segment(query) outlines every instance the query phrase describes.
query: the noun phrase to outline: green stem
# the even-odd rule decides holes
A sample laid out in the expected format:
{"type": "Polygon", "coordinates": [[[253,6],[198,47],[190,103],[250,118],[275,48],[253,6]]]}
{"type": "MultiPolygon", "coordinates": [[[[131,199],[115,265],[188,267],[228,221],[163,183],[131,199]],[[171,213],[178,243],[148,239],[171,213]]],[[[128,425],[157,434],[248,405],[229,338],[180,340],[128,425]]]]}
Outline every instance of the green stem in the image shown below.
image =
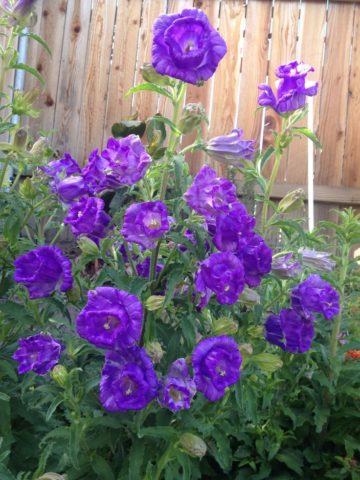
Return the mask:
{"type": "Polygon", "coordinates": [[[126,254],[128,258],[131,269],[134,276],[137,276],[137,272],[136,267],[133,260],[129,247],[128,242],[127,243],[124,239],[124,246],[126,254]]]}
{"type": "Polygon", "coordinates": [[[23,169],[21,168],[19,168],[18,172],[13,182],[12,183],[10,190],[11,191],[13,191],[17,185],[20,179],[23,172],[23,169]]]}
{"type": "MultiPolygon", "coordinates": [[[[342,257],[341,255],[342,262],[339,274],[339,291],[340,295],[341,303],[344,303],[345,283],[348,268],[349,258],[349,245],[344,245],[342,249],[342,257]]],[[[330,358],[332,359],[336,358],[338,345],[338,339],[341,328],[342,318],[341,311],[333,321],[333,326],[331,338],[330,343],[330,358]]]]}
{"type": "Polygon", "coordinates": [[[52,195],[49,195],[30,208],[22,223],[22,228],[26,225],[28,221],[36,209],[38,208],[52,198],[52,195]]]}
{"type": "Polygon", "coordinates": [[[157,464],[157,468],[154,480],[160,480],[162,471],[163,471],[169,461],[171,461],[171,456],[172,458],[174,451],[174,447],[172,443],[166,450],[159,460],[157,464]]]}
{"type": "Polygon", "coordinates": [[[64,229],[65,225],[62,223],[58,229],[55,235],[52,240],[51,239],[50,245],[54,245],[56,241],[57,241],[64,229]]]}
{"type": "Polygon", "coordinates": [[[2,188],[3,184],[10,161],[10,156],[7,156],[1,169],[0,176],[0,188],[2,188]]]}
{"type": "Polygon", "coordinates": [[[156,265],[162,240],[162,238],[160,238],[155,248],[154,250],[153,248],[151,259],[150,266],[149,279],[151,283],[155,278],[156,270],[156,265]]]}
{"type": "Polygon", "coordinates": [[[278,148],[275,152],[275,159],[271,174],[266,187],[263,204],[261,226],[264,231],[267,221],[269,203],[274,183],[277,177],[281,161],[281,153],[278,148]]]}

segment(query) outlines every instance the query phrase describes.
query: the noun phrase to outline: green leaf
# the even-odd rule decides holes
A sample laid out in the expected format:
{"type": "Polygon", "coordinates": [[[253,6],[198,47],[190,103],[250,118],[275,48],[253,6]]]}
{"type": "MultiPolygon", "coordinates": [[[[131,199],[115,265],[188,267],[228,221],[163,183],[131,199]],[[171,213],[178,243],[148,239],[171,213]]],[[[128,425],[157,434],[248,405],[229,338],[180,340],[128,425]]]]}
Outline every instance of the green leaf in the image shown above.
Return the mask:
{"type": "Polygon", "coordinates": [[[45,81],[42,75],[34,68],[26,64],[20,63],[16,63],[11,66],[11,68],[19,70],[23,70],[29,73],[38,79],[43,86],[45,86],[45,81]]]}
{"type": "Polygon", "coordinates": [[[215,440],[216,444],[216,448],[210,446],[210,449],[216,460],[224,472],[229,472],[231,468],[232,464],[232,453],[229,439],[224,433],[217,429],[212,432],[212,436],[215,440]]]}
{"type": "Polygon", "coordinates": [[[152,91],[168,98],[173,101],[173,97],[171,93],[165,88],[149,82],[146,83],[142,83],[131,88],[130,88],[126,94],[126,96],[128,96],[135,93],[143,91],[152,91]]]}
{"type": "Polygon", "coordinates": [[[10,244],[14,244],[20,232],[22,224],[23,218],[20,212],[14,212],[13,215],[9,215],[5,223],[4,228],[4,237],[8,240],[10,244]]]}
{"type": "Polygon", "coordinates": [[[277,370],[282,367],[283,363],[279,356],[275,354],[267,353],[261,353],[254,355],[250,356],[248,362],[254,364],[260,368],[267,373],[271,373],[277,370]]]}
{"type": "Polygon", "coordinates": [[[298,450],[289,449],[285,450],[276,456],[276,459],[280,462],[285,464],[288,468],[296,473],[300,476],[302,476],[303,472],[302,468],[303,464],[303,456],[301,452],[298,450]]]}
{"type": "Polygon", "coordinates": [[[145,450],[145,443],[137,439],[134,439],[129,453],[129,467],[128,480],[137,480],[142,478],[141,472],[141,468],[143,463],[145,450]]]}
{"type": "Polygon", "coordinates": [[[145,131],[146,127],[146,123],[141,121],[131,120],[127,121],[123,121],[118,123],[113,123],[111,130],[112,135],[116,138],[120,138],[125,137],[131,134],[134,134],[142,137],[145,131]]]}
{"type": "Polygon", "coordinates": [[[16,480],[16,478],[4,465],[0,464],[0,476],[1,480],[16,480]]]}
{"type": "Polygon", "coordinates": [[[322,146],[319,140],[315,134],[315,133],[305,127],[294,127],[290,130],[294,133],[300,133],[307,137],[309,139],[320,149],[322,149],[322,146]]]}
{"type": "Polygon", "coordinates": [[[82,428],[81,424],[77,423],[73,423],[70,427],[69,448],[69,452],[68,450],[70,460],[72,464],[75,469],[79,469],[79,462],[80,444],[82,433],[82,428]]]}
{"type": "Polygon", "coordinates": [[[2,392],[0,392],[0,400],[7,402],[11,401],[10,400],[10,397],[6,394],[2,392]]]}
{"type": "Polygon", "coordinates": [[[47,422],[50,420],[57,407],[64,401],[64,399],[62,395],[60,395],[56,397],[55,398],[51,403],[47,411],[46,416],[45,418],[47,422]]]}
{"type": "Polygon", "coordinates": [[[98,476],[101,480],[115,480],[115,477],[111,467],[107,461],[102,457],[98,455],[96,455],[93,459],[91,463],[91,465],[94,471],[98,476]]]}
{"type": "Polygon", "coordinates": [[[322,431],[324,425],[325,425],[330,414],[330,412],[329,408],[326,408],[320,405],[316,405],[314,409],[314,420],[316,428],[316,432],[319,433],[322,431]]]}
{"type": "Polygon", "coordinates": [[[150,121],[151,120],[155,119],[156,121],[164,124],[170,128],[175,134],[179,136],[182,134],[181,132],[172,121],[167,118],[160,115],[156,115],[155,117],[151,117],[150,121]]]}
{"type": "Polygon", "coordinates": [[[178,436],[178,434],[177,430],[171,427],[165,426],[159,426],[157,427],[149,427],[143,428],[138,431],[138,437],[141,438],[145,436],[145,437],[149,437],[158,438],[165,440],[171,440],[178,436]]]}
{"type": "Polygon", "coordinates": [[[260,170],[262,170],[265,166],[275,151],[275,148],[271,145],[270,144],[263,154],[259,157],[260,165],[260,170]]]}
{"type": "Polygon", "coordinates": [[[48,53],[50,57],[52,57],[52,53],[46,41],[40,36],[34,33],[30,32],[30,33],[22,31],[20,34],[20,36],[25,36],[30,38],[34,40],[43,46],[43,47],[48,53]]]}
{"type": "Polygon", "coordinates": [[[181,266],[174,266],[171,271],[171,273],[167,276],[165,297],[164,306],[167,306],[172,299],[177,285],[184,277],[183,271],[183,267],[181,266]]]}

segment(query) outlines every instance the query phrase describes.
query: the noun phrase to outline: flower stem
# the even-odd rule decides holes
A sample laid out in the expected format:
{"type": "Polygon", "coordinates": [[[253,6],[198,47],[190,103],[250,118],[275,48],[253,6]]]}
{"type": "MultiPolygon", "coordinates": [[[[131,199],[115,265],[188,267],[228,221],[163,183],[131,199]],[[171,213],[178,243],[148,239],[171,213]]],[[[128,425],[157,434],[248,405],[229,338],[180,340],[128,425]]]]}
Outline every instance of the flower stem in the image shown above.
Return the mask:
{"type": "Polygon", "coordinates": [[[56,233],[52,240],[51,239],[50,245],[54,245],[55,243],[58,239],[63,231],[65,226],[64,223],[62,223],[56,233]]]}
{"type": "Polygon", "coordinates": [[[130,249],[127,241],[124,240],[124,246],[126,254],[128,258],[131,269],[134,276],[137,276],[137,272],[136,267],[134,263],[133,259],[131,255],[130,249]]]}
{"type": "Polygon", "coordinates": [[[5,159],[3,166],[1,167],[0,178],[0,188],[2,188],[4,180],[5,180],[6,173],[10,162],[10,156],[8,155],[5,159]]]}
{"type": "Polygon", "coordinates": [[[281,161],[281,152],[278,148],[275,153],[275,159],[272,171],[266,187],[263,204],[261,226],[264,231],[266,224],[267,220],[269,203],[273,187],[278,174],[279,169],[281,161]]]}
{"type": "Polygon", "coordinates": [[[149,279],[151,283],[155,278],[156,270],[157,257],[158,258],[160,247],[162,240],[162,238],[160,238],[155,248],[154,250],[153,248],[151,259],[150,266],[149,279]]]}

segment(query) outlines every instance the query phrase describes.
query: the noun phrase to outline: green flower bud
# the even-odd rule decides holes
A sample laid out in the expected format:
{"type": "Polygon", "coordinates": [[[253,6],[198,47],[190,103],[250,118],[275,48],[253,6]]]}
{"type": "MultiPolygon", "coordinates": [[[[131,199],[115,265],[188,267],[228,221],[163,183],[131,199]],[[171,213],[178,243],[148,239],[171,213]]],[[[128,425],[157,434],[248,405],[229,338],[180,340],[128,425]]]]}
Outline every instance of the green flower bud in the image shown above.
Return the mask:
{"type": "Polygon", "coordinates": [[[260,368],[265,372],[267,373],[271,373],[282,367],[283,363],[279,356],[275,354],[265,353],[259,353],[261,354],[253,355],[251,358],[251,362],[260,368]]]}
{"type": "Polygon", "coordinates": [[[84,254],[93,256],[97,256],[99,255],[99,251],[98,247],[95,242],[90,239],[86,237],[81,237],[78,241],[78,243],[79,247],[84,254]]]}
{"type": "Polygon", "coordinates": [[[47,472],[37,479],[38,480],[66,480],[66,477],[62,475],[55,473],[51,472],[47,472]]]}
{"type": "Polygon", "coordinates": [[[26,199],[30,200],[34,199],[37,195],[37,191],[32,182],[31,178],[27,177],[21,184],[19,188],[19,192],[22,197],[26,199]]]}
{"type": "Polygon", "coordinates": [[[160,363],[161,360],[164,354],[164,352],[161,345],[158,341],[154,341],[145,345],[145,348],[148,354],[152,360],[154,364],[160,363]]]}
{"type": "Polygon", "coordinates": [[[280,201],[278,205],[279,213],[289,213],[297,210],[304,207],[305,194],[304,190],[300,188],[286,194],[284,198],[280,201]]]}
{"type": "Polygon", "coordinates": [[[199,126],[202,121],[205,120],[207,121],[206,111],[200,103],[188,103],[184,108],[178,126],[179,130],[184,134],[190,133],[194,129],[199,126]]]}
{"type": "Polygon", "coordinates": [[[195,457],[201,458],[205,455],[207,451],[207,447],[205,442],[199,437],[193,434],[189,433],[184,433],[180,438],[179,443],[182,449],[190,456],[195,457]]]}
{"type": "Polygon", "coordinates": [[[173,80],[166,76],[158,74],[153,67],[151,63],[144,63],[142,67],[140,67],[140,72],[144,80],[147,82],[153,83],[160,86],[172,86],[175,84],[174,80],[173,80]]]}
{"type": "Polygon", "coordinates": [[[164,296],[156,295],[151,295],[145,302],[145,306],[147,310],[151,311],[155,311],[160,309],[163,307],[165,298],[164,296]]]}
{"type": "Polygon", "coordinates": [[[59,386],[64,387],[66,384],[68,376],[68,373],[66,369],[63,365],[59,364],[58,364],[52,369],[51,374],[52,379],[59,385],[59,386]]]}
{"type": "Polygon", "coordinates": [[[70,289],[66,291],[66,295],[69,301],[73,303],[78,302],[76,301],[80,300],[81,296],[80,288],[77,282],[74,282],[71,288],[72,289],[70,289]]]}
{"type": "Polygon", "coordinates": [[[30,151],[31,154],[35,156],[41,156],[44,152],[48,145],[45,137],[40,137],[33,145],[30,151]]]}
{"type": "Polygon", "coordinates": [[[253,348],[251,344],[249,343],[242,343],[244,344],[240,344],[239,347],[240,352],[244,359],[247,357],[251,356],[253,353],[253,348]]]}
{"type": "Polygon", "coordinates": [[[18,148],[21,149],[22,149],[26,146],[27,142],[28,135],[26,130],[23,128],[19,128],[16,132],[14,136],[13,145],[18,148]]]}
{"type": "Polygon", "coordinates": [[[234,335],[238,330],[238,325],[236,322],[229,318],[225,317],[220,317],[220,318],[214,321],[212,325],[212,331],[215,336],[222,335],[234,335]]]}
{"type": "Polygon", "coordinates": [[[24,92],[19,90],[15,90],[14,92],[12,104],[11,106],[13,114],[21,116],[24,115],[29,116],[33,118],[38,118],[40,114],[40,110],[34,109],[32,105],[40,93],[37,89],[33,89],[28,92],[24,92]]]}
{"type": "Polygon", "coordinates": [[[245,287],[240,297],[240,301],[246,305],[249,306],[253,306],[257,304],[260,304],[260,297],[258,293],[254,290],[251,289],[247,287],[245,287]]]}

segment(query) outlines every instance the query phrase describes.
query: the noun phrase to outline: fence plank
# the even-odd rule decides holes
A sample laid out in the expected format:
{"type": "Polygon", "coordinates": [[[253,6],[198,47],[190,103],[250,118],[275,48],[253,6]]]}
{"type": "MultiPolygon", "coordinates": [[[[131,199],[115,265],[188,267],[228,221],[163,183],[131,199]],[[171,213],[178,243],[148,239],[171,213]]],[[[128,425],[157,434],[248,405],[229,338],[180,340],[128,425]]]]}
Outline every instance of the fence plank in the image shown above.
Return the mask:
{"type": "Polygon", "coordinates": [[[110,69],[109,95],[108,96],[106,117],[104,131],[104,137],[110,136],[112,124],[125,119],[131,115],[132,101],[132,96],[125,97],[126,92],[134,85],[134,81],[136,64],[136,52],[140,28],[142,0],[134,0],[119,0],[116,22],[114,41],[114,45],[113,60],[110,69]]]}
{"type": "MultiPolygon", "coordinates": [[[[205,82],[203,86],[199,87],[191,85],[188,87],[186,101],[188,103],[201,103],[204,107],[208,114],[210,114],[211,104],[211,96],[212,82],[214,81],[214,77],[205,82]]],[[[211,24],[217,29],[220,3],[220,0],[194,0],[194,7],[201,9],[207,16],[211,24]]],[[[195,152],[193,153],[187,153],[186,158],[189,164],[191,173],[196,173],[204,163],[205,157],[202,152],[195,152]]],[[[183,147],[190,144],[195,140],[196,135],[193,133],[186,136],[183,143],[183,147]]],[[[203,137],[207,139],[208,133],[208,128],[203,124],[202,131],[203,137]]]]}
{"type": "MultiPolygon", "coordinates": [[[[228,50],[226,55],[221,61],[214,77],[214,84],[211,119],[213,119],[209,131],[209,138],[222,134],[227,134],[235,127],[240,79],[240,70],[242,53],[241,50],[244,30],[245,12],[245,7],[243,3],[236,0],[223,0],[221,6],[221,14],[219,26],[219,32],[226,42],[228,50]]],[[[217,162],[214,165],[220,175],[225,175],[228,168],[217,162]]]]}
{"type": "Polygon", "coordinates": [[[56,101],[54,127],[56,130],[54,137],[54,141],[61,154],[66,150],[71,150],[71,152],[78,160],[81,163],[84,159],[78,157],[79,124],[82,98],[84,72],[86,61],[86,57],[89,27],[90,25],[91,2],[86,2],[79,0],[69,0],[68,5],[66,18],[64,38],[61,60],[59,83],[56,101]]]}
{"type": "MultiPolygon", "coordinates": [[[[316,71],[308,75],[308,78],[312,80],[321,80],[322,66],[322,61],[324,46],[326,22],[326,3],[320,4],[311,1],[303,3],[302,7],[299,37],[299,59],[313,66],[316,71]],[[308,32],[312,32],[311,36],[308,32]]],[[[289,146],[286,181],[292,183],[305,184],[307,180],[307,140],[304,137],[300,138],[295,138],[289,146]]],[[[314,97],[314,130],[318,130],[319,120],[320,94],[314,97]]],[[[307,119],[302,120],[302,126],[307,126],[307,119]]],[[[322,87],[321,82],[319,84],[319,91],[322,87]]]]}
{"type": "Polygon", "coordinates": [[[335,185],[341,185],[343,162],[348,92],[349,73],[350,51],[354,10],[354,5],[348,4],[331,3],[329,8],[328,25],[326,40],[323,74],[321,85],[320,102],[320,112],[321,122],[319,128],[318,135],[323,146],[323,150],[320,156],[320,160],[316,166],[316,184],[335,185]]]}
{"type": "MultiPolygon", "coordinates": [[[[275,69],[280,65],[296,59],[296,49],[299,9],[299,4],[297,1],[287,2],[276,0],[274,8],[271,45],[271,55],[269,65],[269,84],[274,90],[276,78],[275,69]]],[[[264,148],[273,142],[273,136],[271,130],[276,129],[278,132],[281,128],[281,121],[279,116],[269,109],[266,113],[265,119],[264,144],[264,148]]],[[[285,152],[282,159],[277,178],[277,181],[283,181],[286,175],[287,157],[287,152],[285,152]]],[[[269,175],[274,161],[270,161],[266,169],[266,174],[269,175]]]]}
{"type": "Polygon", "coordinates": [[[360,106],[360,85],[359,81],[360,75],[360,5],[355,5],[355,11],[354,32],[352,53],[350,79],[348,96],[348,112],[346,122],[346,132],[345,149],[343,175],[342,184],[347,187],[355,187],[360,188],[360,174],[359,163],[360,141],[359,128],[360,106]]]}
{"type": "MultiPolygon", "coordinates": [[[[153,35],[152,28],[154,21],[162,14],[166,13],[166,0],[158,0],[154,2],[153,0],[143,0],[140,35],[138,45],[138,52],[137,69],[135,73],[135,84],[141,82],[141,76],[139,72],[140,67],[146,62],[151,62],[151,52],[153,35]]],[[[135,94],[135,99],[133,113],[138,112],[140,119],[145,119],[153,115],[156,113],[158,98],[153,92],[143,92],[135,94]]]]}
{"type": "Polygon", "coordinates": [[[239,102],[240,100],[239,110],[237,120],[237,125],[244,130],[244,138],[258,140],[260,136],[261,124],[261,111],[256,111],[258,95],[259,93],[257,86],[261,83],[265,83],[266,79],[268,62],[269,36],[272,7],[271,2],[265,2],[256,0],[252,0],[247,4],[246,27],[244,42],[243,55],[239,102]]]}
{"type": "Polygon", "coordinates": [[[88,52],[85,75],[85,83],[81,108],[79,131],[79,138],[78,157],[84,159],[95,148],[102,148],[103,137],[109,79],[114,27],[116,8],[116,2],[111,2],[104,0],[97,0],[92,15],[88,46],[88,52]]]}

